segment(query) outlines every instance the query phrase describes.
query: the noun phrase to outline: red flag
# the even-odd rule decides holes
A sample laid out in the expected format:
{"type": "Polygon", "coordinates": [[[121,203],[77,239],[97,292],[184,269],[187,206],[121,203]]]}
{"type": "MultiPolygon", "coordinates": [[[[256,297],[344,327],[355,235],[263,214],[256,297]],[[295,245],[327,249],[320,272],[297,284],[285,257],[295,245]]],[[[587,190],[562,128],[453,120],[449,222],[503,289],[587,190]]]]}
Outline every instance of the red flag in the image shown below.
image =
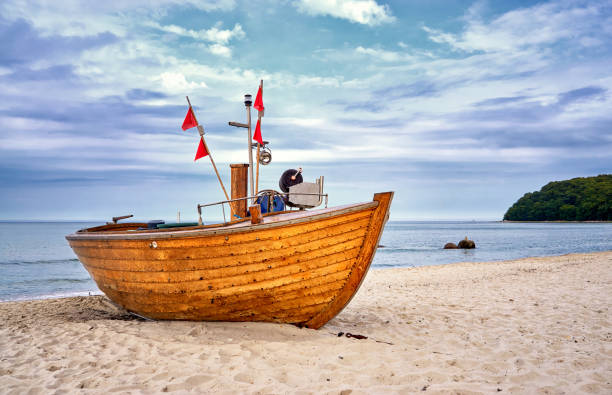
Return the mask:
{"type": "Polygon", "coordinates": [[[210,155],[209,154],[204,144],[202,136],[199,143],[199,144],[194,160],[195,161],[199,159],[208,155],[210,155]]]}
{"type": "Polygon", "coordinates": [[[261,131],[260,123],[260,119],[258,119],[256,126],[255,132],[253,136],[253,140],[257,141],[261,144],[263,145],[263,141],[261,131]]]}
{"type": "Polygon", "coordinates": [[[264,110],[264,106],[262,98],[262,87],[260,84],[259,88],[253,107],[259,111],[259,112],[263,112],[264,110]]]}
{"type": "Polygon", "coordinates": [[[187,113],[184,121],[182,125],[182,129],[185,130],[197,126],[197,122],[195,116],[191,107],[189,107],[188,113],[187,113]]]}

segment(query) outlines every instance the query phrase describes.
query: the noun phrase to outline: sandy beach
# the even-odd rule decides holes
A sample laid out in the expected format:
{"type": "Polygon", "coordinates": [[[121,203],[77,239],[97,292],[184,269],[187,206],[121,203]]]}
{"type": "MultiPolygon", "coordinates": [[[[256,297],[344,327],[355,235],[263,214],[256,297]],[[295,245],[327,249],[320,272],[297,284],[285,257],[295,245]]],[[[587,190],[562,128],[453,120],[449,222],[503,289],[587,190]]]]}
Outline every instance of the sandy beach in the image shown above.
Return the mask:
{"type": "Polygon", "coordinates": [[[268,323],[155,322],[139,320],[117,309],[102,296],[0,303],[0,392],[8,394],[43,393],[156,393],[160,392],[283,393],[464,393],[543,393],[547,394],[612,393],[612,251],[484,263],[464,263],[408,269],[371,270],[355,298],[338,316],[318,331],[268,323]],[[346,333],[364,335],[368,339],[346,338],[346,333]]]}

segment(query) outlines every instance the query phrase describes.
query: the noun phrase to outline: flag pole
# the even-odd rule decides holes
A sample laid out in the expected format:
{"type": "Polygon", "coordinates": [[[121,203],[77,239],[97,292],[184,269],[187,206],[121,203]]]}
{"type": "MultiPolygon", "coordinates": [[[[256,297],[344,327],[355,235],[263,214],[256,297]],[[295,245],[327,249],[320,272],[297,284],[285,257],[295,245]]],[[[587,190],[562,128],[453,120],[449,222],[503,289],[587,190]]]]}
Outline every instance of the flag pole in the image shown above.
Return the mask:
{"type": "MultiPolygon", "coordinates": [[[[258,140],[257,145],[257,152],[256,161],[257,159],[256,168],[256,189],[255,187],[256,194],[258,193],[259,179],[260,156],[260,144],[258,140]]],[[[262,116],[262,111],[258,111],[258,123],[260,123],[262,116]]],[[[263,80],[264,79],[260,80],[260,87],[263,97],[263,80]]]]}
{"type": "Polygon", "coordinates": [[[188,96],[186,98],[195,120],[198,125],[198,130],[205,148],[207,152],[219,182],[226,198],[226,200],[230,200],[222,181],[212,156],[211,152],[208,147],[204,138],[204,129],[198,123],[197,118],[193,110],[188,96]]]}
{"type": "Polygon", "coordinates": [[[245,100],[246,109],[247,113],[248,137],[248,147],[249,161],[250,183],[250,195],[254,197],[254,188],[253,165],[253,160],[252,145],[251,140],[252,142],[251,118],[251,106],[250,95],[248,95],[250,100],[245,100]]]}

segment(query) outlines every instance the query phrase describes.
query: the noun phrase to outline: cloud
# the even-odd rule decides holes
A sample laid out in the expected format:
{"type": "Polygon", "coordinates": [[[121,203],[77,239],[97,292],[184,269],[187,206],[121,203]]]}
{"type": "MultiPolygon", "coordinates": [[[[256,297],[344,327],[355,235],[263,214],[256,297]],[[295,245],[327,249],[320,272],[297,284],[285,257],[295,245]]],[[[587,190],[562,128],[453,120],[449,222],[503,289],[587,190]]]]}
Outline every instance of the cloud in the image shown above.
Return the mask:
{"type": "Polygon", "coordinates": [[[338,105],[343,106],[344,110],[348,112],[355,111],[363,111],[370,112],[379,113],[383,111],[387,108],[385,104],[380,102],[370,101],[358,101],[336,100],[330,100],[327,104],[338,105]]]}
{"type": "Polygon", "coordinates": [[[16,65],[31,62],[43,58],[49,60],[67,58],[88,49],[98,48],[115,43],[119,39],[114,35],[107,32],[94,35],[77,37],[67,37],[55,35],[42,37],[27,21],[21,19],[11,22],[0,19],[0,64],[9,65],[16,65]]]}
{"type": "MultiPolygon", "coordinates": [[[[484,179],[506,191],[503,183],[522,183],[537,176],[585,175],[608,168],[612,139],[610,57],[609,38],[612,19],[600,3],[564,0],[482,17],[491,10],[475,5],[463,17],[454,15],[428,19],[425,34],[417,24],[397,23],[369,32],[356,25],[347,30],[347,16],[335,15],[316,2],[321,9],[311,15],[328,15],[324,28],[284,5],[269,5],[270,10],[254,23],[254,13],[237,8],[231,13],[201,11],[194,3],[158,2],[159,8],[103,4],[83,7],[72,0],[21,16],[15,11],[21,4],[9,1],[0,5],[0,46],[0,175],[7,180],[6,192],[24,178],[33,192],[39,181],[51,188],[56,182],[75,186],[70,193],[97,188],[109,200],[119,195],[113,187],[118,178],[127,189],[123,195],[146,200],[141,191],[157,191],[154,198],[172,199],[170,185],[186,186],[204,196],[218,187],[208,162],[192,163],[197,143],[197,131],[180,131],[188,94],[207,133],[207,142],[224,177],[229,163],[245,161],[244,131],[228,127],[227,120],[244,121],[243,93],[255,94],[260,78],[265,80],[263,134],[273,152],[273,163],[261,173],[267,185],[276,185],[278,174],[288,167],[303,163],[313,173],[326,176],[335,204],[352,201],[357,188],[369,193],[372,188],[398,189],[398,211],[420,210],[406,203],[417,188],[451,192],[459,185],[482,185],[484,179]],[[458,30],[445,30],[449,19],[461,24],[458,30]],[[573,29],[568,14],[576,20],[575,37],[566,31],[573,29]],[[286,44],[279,50],[278,31],[286,44]],[[279,25],[267,26],[272,17],[279,25]],[[245,40],[247,29],[254,42],[245,40]],[[532,12],[538,24],[528,20],[532,12]]],[[[472,204],[491,203],[486,187],[482,187],[472,204]]],[[[377,23],[360,17],[352,22],[372,26],[377,23]]],[[[13,203],[3,193],[0,203],[13,203]]]]}
{"type": "Polygon", "coordinates": [[[390,8],[386,5],[379,5],[373,0],[301,0],[296,5],[299,11],[312,15],[327,15],[347,20],[351,22],[356,23],[373,26],[395,21],[395,17],[391,13],[390,8]]]}
{"type": "Polygon", "coordinates": [[[221,44],[213,44],[209,46],[208,45],[208,50],[213,54],[227,58],[231,57],[231,52],[232,52],[230,48],[221,44]]]}
{"type": "Polygon", "coordinates": [[[529,98],[526,96],[516,96],[512,97],[496,97],[483,100],[474,104],[474,106],[494,106],[505,105],[523,101],[529,98]]]}
{"type": "Polygon", "coordinates": [[[573,102],[589,100],[596,98],[602,98],[607,91],[606,89],[598,86],[589,86],[577,89],[576,89],[561,93],[558,100],[559,105],[567,105],[573,103],[573,102]]]}
{"type": "Polygon", "coordinates": [[[408,57],[398,52],[382,50],[383,49],[365,48],[361,46],[358,46],[355,50],[356,53],[361,54],[368,55],[376,59],[381,60],[386,62],[390,62],[405,61],[408,57]]]}
{"type": "Polygon", "coordinates": [[[198,10],[206,12],[217,11],[230,11],[236,7],[235,0],[149,0],[113,1],[103,1],[88,3],[85,7],[81,1],[77,0],[48,1],[44,0],[5,0],[0,3],[0,14],[9,20],[23,19],[33,24],[46,35],[77,36],[89,35],[108,32],[120,37],[125,37],[133,28],[133,24],[141,20],[158,19],[172,11],[189,11],[198,10]],[[131,19],[129,23],[125,23],[125,19],[131,19]]]}
{"type": "Polygon", "coordinates": [[[430,40],[437,43],[446,43],[456,50],[471,52],[481,51],[490,52],[503,51],[507,52],[519,50],[526,47],[543,45],[552,43],[562,40],[570,40],[578,42],[583,46],[594,46],[601,42],[590,37],[591,31],[604,31],[603,21],[597,18],[600,14],[605,14],[606,3],[595,2],[591,4],[578,1],[564,1],[562,2],[549,2],[527,8],[522,8],[510,11],[488,22],[484,22],[480,16],[481,6],[470,8],[466,17],[467,25],[461,33],[457,34],[448,33],[426,26],[422,27],[428,34],[430,40]]]}
{"type": "Polygon", "coordinates": [[[398,84],[373,91],[373,95],[382,99],[397,99],[430,96],[435,94],[438,90],[433,83],[423,80],[422,80],[409,84],[398,84]]]}
{"type": "Polygon", "coordinates": [[[185,37],[190,37],[197,40],[222,44],[227,44],[232,38],[236,38],[240,39],[245,37],[245,34],[240,24],[235,24],[234,28],[230,30],[224,29],[220,29],[216,26],[205,30],[197,30],[188,29],[175,25],[162,25],[152,22],[150,25],[163,31],[185,37]]]}
{"type": "Polygon", "coordinates": [[[159,92],[146,90],[142,89],[130,89],[125,95],[128,100],[139,101],[143,100],[156,99],[161,99],[167,97],[167,95],[163,93],[159,92]]]}
{"type": "Polygon", "coordinates": [[[180,26],[174,25],[161,25],[156,22],[149,22],[148,25],[164,32],[174,34],[178,36],[191,38],[198,41],[213,43],[205,47],[211,52],[211,53],[222,57],[229,58],[231,55],[231,48],[227,44],[233,39],[241,39],[245,37],[245,33],[240,24],[235,24],[231,30],[225,29],[220,29],[216,26],[209,29],[199,30],[186,29],[180,26]]]}
{"type": "Polygon", "coordinates": [[[35,82],[42,83],[50,81],[67,81],[79,78],[75,75],[73,66],[69,65],[57,65],[38,69],[33,69],[23,66],[17,67],[13,67],[10,72],[3,76],[0,76],[0,80],[4,80],[10,82],[17,83],[26,81],[30,83],[35,82]]]}

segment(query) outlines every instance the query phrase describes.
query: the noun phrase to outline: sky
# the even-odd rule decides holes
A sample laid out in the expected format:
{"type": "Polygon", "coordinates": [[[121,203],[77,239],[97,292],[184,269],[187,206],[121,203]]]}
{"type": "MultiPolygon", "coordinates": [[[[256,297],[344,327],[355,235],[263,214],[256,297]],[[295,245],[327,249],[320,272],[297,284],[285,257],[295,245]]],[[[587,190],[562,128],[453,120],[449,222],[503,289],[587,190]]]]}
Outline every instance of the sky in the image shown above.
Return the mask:
{"type": "MultiPolygon", "coordinates": [[[[262,132],[272,151],[272,164],[261,168],[260,189],[278,188],[278,179],[285,169],[301,166],[306,182],[323,175],[330,206],[371,200],[373,193],[395,190],[391,220],[500,220],[508,207],[526,192],[535,191],[550,181],[612,173],[612,1],[592,1],[322,0],[275,1],[149,0],[86,2],[75,0],[3,0],[0,4],[0,220],[101,220],[130,213],[141,219],[175,219],[179,210],[184,221],[196,219],[196,204],[224,200],[209,159],[193,160],[198,143],[197,129],[181,130],[189,96],[225,185],[229,188],[229,163],[248,163],[245,130],[228,126],[228,121],[247,122],[243,94],[256,94],[259,81],[264,80],[262,132]]],[[[205,211],[205,219],[219,214],[205,211]]]]}

